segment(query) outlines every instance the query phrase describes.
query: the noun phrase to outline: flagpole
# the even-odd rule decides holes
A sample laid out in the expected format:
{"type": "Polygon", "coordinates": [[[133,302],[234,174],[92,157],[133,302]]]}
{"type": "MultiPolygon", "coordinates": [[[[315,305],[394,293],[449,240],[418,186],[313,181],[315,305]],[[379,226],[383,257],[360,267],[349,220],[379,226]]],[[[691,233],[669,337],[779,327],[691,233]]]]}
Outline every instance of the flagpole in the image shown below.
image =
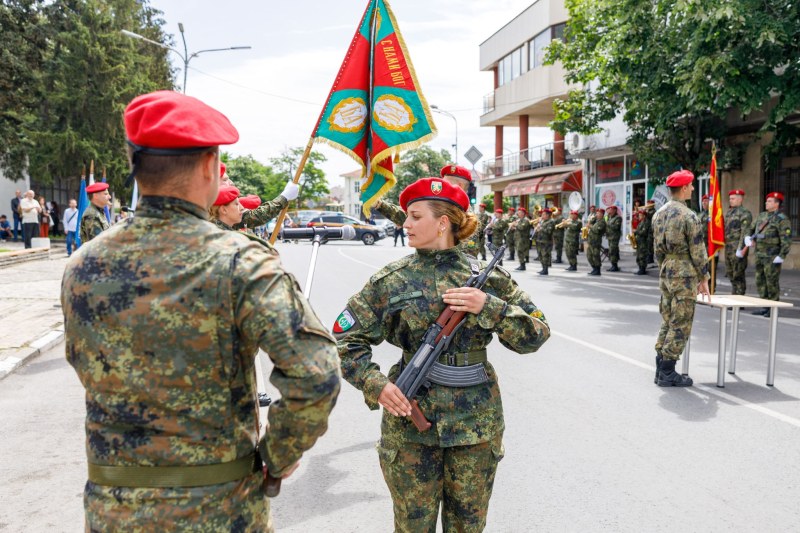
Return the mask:
{"type": "MultiPolygon", "coordinates": [[[[307,144],[293,179],[293,183],[298,184],[314,143],[314,136],[312,135],[307,144]]],[[[283,220],[284,220],[290,203],[287,200],[287,205],[282,209],[276,221],[275,227],[269,241],[273,246],[282,227],[283,220]]],[[[313,131],[316,131],[317,127],[316,125],[313,131]]]]}
{"type": "MultiPolygon", "coordinates": [[[[713,220],[712,216],[713,212],[713,207],[718,195],[717,190],[719,187],[716,174],[716,164],[712,164],[710,169],[716,175],[710,176],[711,182],[715,184],[714,196],[709,203],[708,221],[706,230],[708,235],[708,240],[713,241],[712,228],[713,220]]],[[[716,247],[714,253],[711,259],[711,274],[710,295],[715,294],[716,278],[717,252],[716,254],[716,247]]],[[[715,161],[716,151],[716,143],[712,138],[712,163],[715,161]]],[[[705,242],[708,249],[709,247],[709,242],[705,242]]]]}

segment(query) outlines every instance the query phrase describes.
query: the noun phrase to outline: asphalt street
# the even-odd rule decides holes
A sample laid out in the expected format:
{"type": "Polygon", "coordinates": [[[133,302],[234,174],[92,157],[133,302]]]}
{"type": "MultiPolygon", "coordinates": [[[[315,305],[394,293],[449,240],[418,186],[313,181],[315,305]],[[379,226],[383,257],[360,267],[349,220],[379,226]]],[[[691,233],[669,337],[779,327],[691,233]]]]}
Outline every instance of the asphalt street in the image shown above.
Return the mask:
{"type": "MultiPolygon", "coordinates": [[[[512,275],[545,313],[554,334],[536,354],[517,355],[494,341],[488,353],[499,375],[506,416],[505,457],[499,467],[486,530],[493,532],[554,531],[796,531],[800,516],[797,498],[800,488],[800,322],[780,319],[775,387],[766,387],[768,319],[741,315],[737,375],[726,375],[725,389],[715,387],[719,312],[699,306],[692,336],[691,374],[696,385],[688,389],[664,389],[653,385],[653,346],[659,325],[657,281],[653,273],[644,280],[628,272],[591,278],[583,271],[570,274],[555,264],[548,278],[535,275],[536,268],[512,275]]],[[[2,477],[0,531],[82,531],[81,491],[85,478],[82,389],[64,359],[62,343],[0,382],[2,477]]],[[[385,532],[392,531],[391,502],[379,469],[374,445],[379,436],[380,412],[367,410],[360,393],[345,382],[327,432],[272,502],[278,531],[385,532]]],[[[356,243],[330,243],[321,247],[310,300],[322,320],[331,325],[348,300],[383,265],[414,251],[384,240],[372,247],[356,243]]],[[[304,243],[280,246],[285,266],[304,284],[312,246],[304,243]]],[[[385,370],[400,356],[395,348],[385,343],[375,349],[375,359],[385,370]]]]}

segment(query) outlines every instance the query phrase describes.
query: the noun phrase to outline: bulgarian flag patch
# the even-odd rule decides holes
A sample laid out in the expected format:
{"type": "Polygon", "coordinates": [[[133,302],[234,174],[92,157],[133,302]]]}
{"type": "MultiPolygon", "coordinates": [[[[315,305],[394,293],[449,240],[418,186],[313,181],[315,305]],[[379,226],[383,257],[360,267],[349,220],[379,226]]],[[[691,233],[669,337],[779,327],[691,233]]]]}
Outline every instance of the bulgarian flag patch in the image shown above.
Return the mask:
{"type": "Polygon", "coordinates": [[[356,320],[350,312],[349,310],[345,309],[337,318],[333,328],[333,334],[340,334],[346,332],[356,325],[356,320]]]}

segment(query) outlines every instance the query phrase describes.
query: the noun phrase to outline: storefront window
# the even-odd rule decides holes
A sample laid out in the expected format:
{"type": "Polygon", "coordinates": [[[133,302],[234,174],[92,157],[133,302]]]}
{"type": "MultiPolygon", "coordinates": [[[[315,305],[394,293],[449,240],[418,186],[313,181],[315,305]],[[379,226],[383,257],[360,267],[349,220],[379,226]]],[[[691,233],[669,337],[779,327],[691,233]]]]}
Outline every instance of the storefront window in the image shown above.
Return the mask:
{"type": "Polygon", "coordinates": [[[617,157],[617,158],[598,160],[596,163],[596,183],[606,183],[619,181],[623,181],[624,171],[624,157],[617,157]]]}
{"type": "Polygon", "coordinates": [[[626,157],[628,165],[628,169],[627,173],[626,180],[633,181],[644,179],[646,177],[645,172],[645,166],[636,156],[630,155],[626,157]]]}
{"type": "Polygon", "coordinates": [[[533,38],[530,44],[530,57],[529,61],[531,69],[542,66],[545,52],[545,48],[549,45],[551,38],[551,28],[548,28],[533,38]]]}

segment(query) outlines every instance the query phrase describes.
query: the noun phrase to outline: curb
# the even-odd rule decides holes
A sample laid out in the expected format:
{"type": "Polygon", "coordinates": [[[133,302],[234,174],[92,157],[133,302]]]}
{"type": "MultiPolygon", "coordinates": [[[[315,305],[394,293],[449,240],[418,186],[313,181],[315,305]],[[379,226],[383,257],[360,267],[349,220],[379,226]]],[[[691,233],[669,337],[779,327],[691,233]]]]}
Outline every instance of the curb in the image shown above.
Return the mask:
{"type": "Polygon", "coordinates": [[[53,330],[33,341],[23,348],[23,352],[20,357],[9,357],[0,362],[0,380],[2,380],[28,361],[43,352],[61,342],[64,338],[64,333],[63,326],[53,330]]]}

